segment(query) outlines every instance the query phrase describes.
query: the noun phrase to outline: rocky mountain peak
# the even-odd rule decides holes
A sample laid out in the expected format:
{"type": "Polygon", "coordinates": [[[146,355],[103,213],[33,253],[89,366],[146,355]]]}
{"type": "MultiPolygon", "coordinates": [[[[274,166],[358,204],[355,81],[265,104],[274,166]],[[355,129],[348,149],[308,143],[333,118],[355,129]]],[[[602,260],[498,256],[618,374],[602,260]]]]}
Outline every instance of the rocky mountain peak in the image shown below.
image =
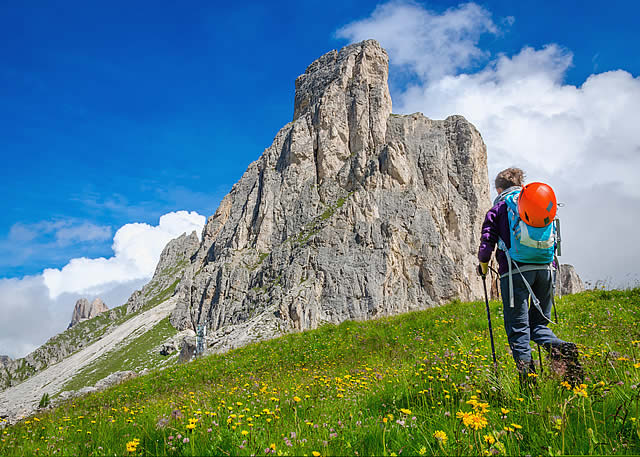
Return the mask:
{"type": "Polygon", "coordinates": [[[100,297],[95,299],[90,303],[86,298],[81,298],[76,302],[70,323],[68,327],[69,328],[81,321],[92,318],[106,311],[109,309],[100,297]]]}
{"type": "Polygon", "coordinates": [[[223,350],[290,331],[313,328],[322,323],[368,318],[430,307],[454,298],[473,299],[482,297],[481,281],[473,281],[477,240],[485,211],[490,207],[486,149],[478,131],[460,115],[440,121],[428,119],[421,114],[393,115],[387,82],[388,54],[372,39],[325,54],[309,66],[304,74],[297,78],[293,121],[284,126],[259,159],[252,163],[207,222],[201,242],[177,289],[178,304],[170,319],[176,329],[193,328],[195,324],[207,324],[214,350],[223,350]]]}

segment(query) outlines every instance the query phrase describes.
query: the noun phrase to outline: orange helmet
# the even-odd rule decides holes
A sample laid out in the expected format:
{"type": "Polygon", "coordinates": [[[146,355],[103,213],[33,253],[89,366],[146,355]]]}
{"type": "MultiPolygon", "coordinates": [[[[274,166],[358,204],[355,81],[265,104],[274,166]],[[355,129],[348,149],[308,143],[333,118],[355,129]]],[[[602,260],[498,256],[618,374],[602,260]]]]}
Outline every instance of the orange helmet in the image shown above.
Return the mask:
{"type": "Polygon", "coordinates": [[[522,190],[518,199],[518,211],[521,219],[530,226],[537,227],[545,227],[554,220],[557,210],[557,204],[556,197],[553,190],[549,185],[538,182],[534,182],[525,185],[522,190]]]}

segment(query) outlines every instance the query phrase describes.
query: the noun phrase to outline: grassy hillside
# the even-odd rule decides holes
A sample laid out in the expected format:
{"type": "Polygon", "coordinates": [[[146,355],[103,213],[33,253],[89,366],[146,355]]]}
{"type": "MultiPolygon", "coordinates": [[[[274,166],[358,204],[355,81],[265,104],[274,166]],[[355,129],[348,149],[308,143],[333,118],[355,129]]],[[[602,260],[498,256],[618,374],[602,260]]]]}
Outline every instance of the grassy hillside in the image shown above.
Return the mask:
{"type": "Polygon", "coordinates": [[[546,360],[533,393],[521,392],[506,342],[498,301],[491,304],[499,367],[496,375],[493,371],[484,304],[455,302],[440,308],[367,322],[348,322],[288,336],[155,372],[34,417],[1,431],[0,455],[212,455],[471,455],[640,454],[640,388],[639,320],[640,288],[628,291],[592,291],[562,298],[558,303],[559,325],[552,326],[560,336],[580,344],[587,377],[585,385],[571,390],[549,371],[546,360]]]}

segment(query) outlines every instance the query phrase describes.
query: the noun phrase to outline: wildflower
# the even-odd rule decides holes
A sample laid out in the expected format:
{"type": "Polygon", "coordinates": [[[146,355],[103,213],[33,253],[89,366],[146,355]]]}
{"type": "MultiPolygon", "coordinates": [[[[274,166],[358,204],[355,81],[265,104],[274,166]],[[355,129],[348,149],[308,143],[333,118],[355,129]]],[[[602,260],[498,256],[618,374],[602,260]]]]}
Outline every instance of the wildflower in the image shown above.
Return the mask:
{"type": "Polygon", "coordinates": [[[483,437],[484,441],[488,443],[489,445],[493,445],[495,442],[495,438],[490,434],[488,435],[484,435],[483,437]]]}
{"type": "Polygon", "coordinates": [[[515,429],[522,429],[522,426],[518,424],[514,423],[509,424],[515,429]]]}
{"type": "Polygon", "coordinates": [[[423,446],[418,452],[419,455],[421,456],[425,455],[427,451],[426,449],[427,448],[423,446]]]}
{"type": "Polygon", "coordinates": [[[140,442],[140,440],[139,439],[135,439],[126,443],[126,448],[127,452],[131,453],[135,453],[140,442]]]}
{"type": "Polygon", "coordinates": [[[470,418],[469,424],[464,424],[469,426],[475,430],[478,430],[483,428],[487,426],[488,422],[486,418],[480,414],[479,413],[477,414],[472,414],[470,418]]]}
{"type": "Polygon", "coordinates": [[[241,434],[244,436],[248,435],[250,433],[246,430],[242,430],[241,434]]]}
{"type": "Polygon", "coordinates": [[[572,390],[572,388],[571,383],[570,385],[567,381],[563,381],[562,380],[561,385],[564,387],[568,390],[572,390]]]}
{"type": "Polygon", "coordinates": [[[299,396],[294,396],[293,399],[296,403],[302,401],[301,398],[297,397],[299,396]]]}
{"type": "Polygon", "coordinates": [[[574,393],[579,396],[585,398],[588,396],[586,389],[588,387],[584,384],[580,384],[580,386],[576,386],[573,390],[574,393]]]}
{"type": "Polygon", "coordinates": [[[312,451],[312,455],[315,457],[317,457],[321,456],[321,453],[316,451],[312,451]]]}
{"type": "Polygon", "coordinates": [[[410,415],[411,414],[411,410],[402,408],[399,410],[404,414],[410,415]]]}
{"type": "Polygon", "coordinates": [[[501,410],[502,414],[506,415],[507,414],[511,411],[509,409],[501,408],[501,410]]]}
{"type": "Polygon", "coordinates": [[[483,413],[487,412],[489,408],[489,404],[487,403],[476,402],[476,403],[474,406],[474,410],[479,411],[477,412],[483,413]]]}
{"type": "Polygon", "coordinates": [[[382,420],[384,424],[385,423],[386,424],[388,420],[387,416],[386,418],[385,416],[382,420]]]}
{"type": "Polygon", "coordinates": [[[447,440],[448,442],[448,437],[446,433],[444,431],[440,430],[436,430],[433,435],[433,437],[443,444],[446,444],[447,440]]]}

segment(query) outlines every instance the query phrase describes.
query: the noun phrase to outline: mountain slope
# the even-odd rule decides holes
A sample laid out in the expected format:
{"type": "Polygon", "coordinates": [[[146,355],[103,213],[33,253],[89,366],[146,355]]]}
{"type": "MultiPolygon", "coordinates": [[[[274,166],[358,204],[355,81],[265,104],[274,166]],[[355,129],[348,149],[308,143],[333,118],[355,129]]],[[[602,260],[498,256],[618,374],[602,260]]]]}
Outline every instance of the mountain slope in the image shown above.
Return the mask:
{"type": "MultiPolygon", "coordinates": [[[[46,393],[53,397],[61,391],[63,387],[93,362],[102,357],[113,357],[112,351],[132,340],[150,331],[163,319],[168,316],[176,302],[170,299],[149,310],[138,314],[122,323],[113,330],[86,347],[27,379],[21,383],[0,393],[0,409],[3,417],[11,421],[32,414],[35,410],[42,396],[46,393]]],[[[124,368],[120,366],[113,371],[120,371],[124,368]]]]}
{"type": "Polygon", "coordinates": [[[283,455],[433,455],[549,455],[638,454],[640,450],[637,409],[640,362],[638,358],[640,307],[640,288],[628,291],[590,291],[558,300],[559,325],[553,328],[560,336],[579,343],[588,383],[569,390],[543,357],[543,370],[538,369],[538,386],[534,392],[521,392],[502,326],[501,303],[491,302],[499,370],[494,374],[484,304],[455,302],[433,309],[363,322],[350,321],[255,344],[137,378],[100,393],[90,395],[4,430],[1,436],[0,455],[33,455],[38,447],[43,454],[120,455],[134,452],[138,455],[264,455],[279,452],[283,455]]]}

